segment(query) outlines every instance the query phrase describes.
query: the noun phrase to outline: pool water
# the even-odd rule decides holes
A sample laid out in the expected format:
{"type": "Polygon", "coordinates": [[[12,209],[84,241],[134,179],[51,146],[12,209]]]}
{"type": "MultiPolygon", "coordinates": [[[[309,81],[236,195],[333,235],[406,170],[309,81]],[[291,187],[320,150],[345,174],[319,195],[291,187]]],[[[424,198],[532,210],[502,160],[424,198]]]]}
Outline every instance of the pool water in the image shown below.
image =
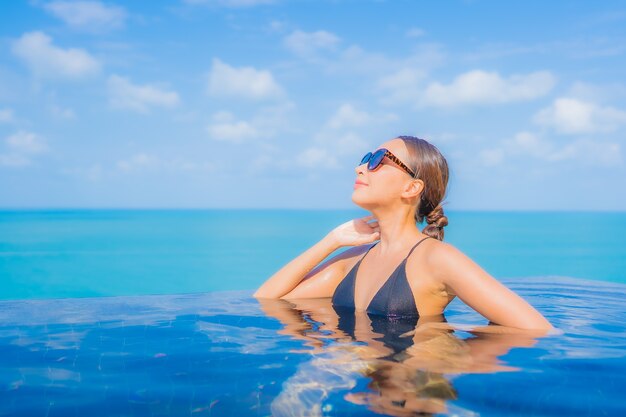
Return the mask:
{"type": "Polygon", "coordinates": [[[301,300],[294,304],[283,300],[256,300],[250,291],[224,291],[190,294],[0,301],[0,416],[325,416],[432,415],[471,416],[626,416],[626,311],[624,307],[626,285],[562,277],[503,279],[503,283],[526,299],[560,330],[540,338],[526,333],[500,334],[474,329],[487,321],[459,300],[452,301],[443,317],[422,318],[417,323],[333,310],[329,299],[301,300]]]}

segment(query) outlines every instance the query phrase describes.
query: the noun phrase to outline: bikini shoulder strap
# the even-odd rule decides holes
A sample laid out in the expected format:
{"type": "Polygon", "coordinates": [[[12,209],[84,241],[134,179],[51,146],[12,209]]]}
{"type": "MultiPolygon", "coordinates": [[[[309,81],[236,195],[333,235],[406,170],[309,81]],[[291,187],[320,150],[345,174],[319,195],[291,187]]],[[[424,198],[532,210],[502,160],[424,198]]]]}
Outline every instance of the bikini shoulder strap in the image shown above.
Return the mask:
{"type": "Polygon", "coordinates": [[[416,247],[422,242],[427,239],[431,238],[432,237],[428,236],[422,239],[414,245],[410,251],[409,252],[405,259],[405,260],[408,259],[408,258],[416,247]]]}
{"type": "Polygon", "coordinates": [[[361,258],[359,261],[360,262],[362,261],[369,252],[378,242],[375,242],[374,244],[369,247],[365,253],[361,258]]]}

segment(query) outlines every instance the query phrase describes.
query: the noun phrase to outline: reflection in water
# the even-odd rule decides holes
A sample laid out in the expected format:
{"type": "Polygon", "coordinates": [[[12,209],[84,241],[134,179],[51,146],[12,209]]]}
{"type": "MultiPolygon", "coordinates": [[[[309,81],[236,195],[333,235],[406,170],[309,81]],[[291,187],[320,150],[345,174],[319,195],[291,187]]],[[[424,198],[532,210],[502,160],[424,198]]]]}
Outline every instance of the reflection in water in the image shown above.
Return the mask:
{"type": "Polygon", "coordinates": [[[344,396],[345,400],[368,407],[371,411],[395,416],[424,415],[435,413],[453,413],[457,415],[477,415],[450,402],[459,397],[452,383],[455,376],[471,373],[487,373],[520,370],[502,364],[498,357],[507,353],[513,347],[533,347],[541,333],[496,326],[475,327],[464,331],[472,335],[464,339],[454,334],[459,329],[451,326],[443,315],[414,318],[390,318],[332,306],[330,298],[287,301],[281,300],[258,299],[265,314],[279,320],[283,326],[279,332],[304,342],[313,358],[299,366],[296,373],[284,382],[282,391],[273,401],[271,407],[273,416],[301,416],[322,415],[333,407],[323,403],[333,393],[339,391],[351,391],[344,396]]]}

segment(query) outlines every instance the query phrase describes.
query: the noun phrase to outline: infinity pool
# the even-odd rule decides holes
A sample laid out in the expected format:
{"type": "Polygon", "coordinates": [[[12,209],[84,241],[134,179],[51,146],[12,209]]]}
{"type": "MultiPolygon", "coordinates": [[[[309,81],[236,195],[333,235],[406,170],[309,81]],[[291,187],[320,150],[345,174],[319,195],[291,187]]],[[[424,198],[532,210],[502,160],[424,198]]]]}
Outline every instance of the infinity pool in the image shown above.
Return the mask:
{"type": "Polygon", "coordinates": [[[419,322],[395,321],[333,310],[328,299],[303,300],[295,304],[284,301],[256,301],[249,291],[214,292],[201,294],[0,301],[0,416],[321,416],[430,415],[473,416],[626,416],[626,311],[624,307],[626,285],[559,277],[543,277],[502,281],[529,301],[561,331],[537,338],[524,333],[498,334],[472,328],[483,327],[487,321],[457,299],[449,306],[444,317],[423,319],[419,322]]]}

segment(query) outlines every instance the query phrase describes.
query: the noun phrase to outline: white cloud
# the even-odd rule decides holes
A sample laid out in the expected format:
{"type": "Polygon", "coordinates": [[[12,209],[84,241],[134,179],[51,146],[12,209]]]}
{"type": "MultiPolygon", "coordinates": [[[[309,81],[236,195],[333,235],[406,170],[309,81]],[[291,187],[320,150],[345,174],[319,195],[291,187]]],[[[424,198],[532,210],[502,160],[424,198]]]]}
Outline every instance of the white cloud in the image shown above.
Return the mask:
{"type": "Polygon", "coordinates": [[[507,78],[503,78],[496,72],[488,72],[480,70],[474,70],[462,74],[456,77],[451,84],[446,85],[436,82],[429,84],[426,88],[419,102],[424,106],[445,107],[451,107],[463,105],[503,103],[535,99],[548,93],[556,83],[555,78],[549,71],[539,71],[524,75],[513,75],[507,78]]]}
{"type": "Polygon", "coordinates": [[[608,101],[615,99],[622,99],[626,97],[626,85],[619,83],[610,83],[598,85],[579,81],[574,82],[565,96],[585,101],[599,102],[608,101]]]}
{"type": "Polygon", "coordinates": [[[143,170],[156,167],[159,165],[160,161],[158,157],[145,153],[139,153],[126,160],[121,160],[117,162],[117,168],[124,172],[129,172],[139,170],[143,170]]]}
{"type": "Polygon", "coordinates": [[[345,127],[361,126],[368,122],[371,118],[367,112],[356,110],[351,104],[343,104],[331,118],[328,123],[328,126],[334,129],[339,129],[345,127]]]}
{"type": "Polygon", "coordinates": [[[416,103],[421,93],[423,80],[427,78],[427,73],[423,70],[415,68],[402,68],[391,74],[380,78],[377,83],[377,89],[385,94],[382,100],[383,104],[388,104],[409,102],[416,103]]]}
{"type": "Polygon", "coordinates": [[[0,154],[0,166],[11,167],[20,167],[30,165],[32,161],[33,156],[47,151],[48,147],[43,139],[39,136],[31,132],[23,131],[19,131],[5,139],[5,146],[9,152],[0,154]]]}
{"type": "MultiPolygon", "coordinates": [[[[274,105],[259,108],[249,120],[238,120],[231,112],[225,111],[220,111],[213,114],[211,123],[207,126],[207,131],[211,139],[225,141],[238,144],[243,143],[252,139],[263,139],[272,138],[281,132],[288,132],[293,130],[289,123],[291,117],[290,113],[295,107],[293,103],[287,101],[274,105]]],[[[262,147],[270,147],[272,146],[259,140],[254,142],[262,147]]]]}
{"type": "Polygon", "coordinates": [[[554,151],[552,144],[541,139],[538,135],[528,132],[519,132],[511,139],[504,141],[505,148],[508,153],[515,154],[529,155],[539,159],[552,160],[554,151]]]}
{"type": "Polygon", "coordinates": [[[15,117],[12,109],[6,108],[2,108],[4,109],[0,109],[0,124],[5,123],[10,123],[15,121],[15,117]]]}
{"type": "MultiPolygon", "coordinates": [[[[398,116],[392,113],[380,114],[371,114],[365,111],[359,110],[349,103],[343,103],[329,119],[324,128],[335,130],[339,130],[349,128],[354,128],[361,127],[375,123],[385,123],[399,120],[398,116]]],[[[333,135],[337,132],[325,132],[329,134],[333,135]]]]}
{"type": "Polygon", "coordinates": [[[276,0],[184,0],[185,3],[192,5],[207,5],[229,7],[235,8],[242,7],[250,7],[260,5],[268,4],[272,4],[276,2],[276,0]]]}
{"type": "Polygon", "coordinates": [[[63,49],[52,44],[52,38],[40,31],[36,31],[23,34],[19,39],[13,42],[12,50],[15,55],[24,61],[37,76],[45,78],[81,78],[98,72],[100,68],[99,62],[87,52],[81,49],[73,48],[63,49]]]}
{"type": "Polygon", "coordinates": [[[327,132],[321,132],[314,137],[315,144],[305,149],[297,155],[294,161],[295,165],[305,168],[318,168],[322,163],[326,168],[337,169],[341,168],[343,164],[339,162],[339,158],[344,159],[343,156],[348,155],[353,156],[358,149],[363,150],[368,147],[368,143],[359,135],[353,132],[348,132],[344,134],[330,134],[327,132]]]}
{"type": "Polygon", "coordinates": [[[611,107],[603,107],[594,103],[573,98],[562,97],[557,99],[548,107],[541,110],[534,116],[533,121],[539,125],[552,128],[559,133],[568,134],[579,134],[599,132],[611,132],[616,130],[621,126],[626,124],[626,111],[621,110],[611,107]]]}
{"type": "Polygon", "coordinates": [[[34,154],[46,151],[48,148],[43,139],[34,133],[25,131],[19,131],[5,139],[6,144],[8,148],[14,151],[25,154],[34,154]]]}
{"type": "MultiPolygon", "coordinates": [[[[119,160],[115,165],[116,170],[125,174],[166,171],[174,173],[181,172],[207,172],[214,171],[215,167],[211,163],[207,162],[198,163],[178,157],[163,158],[153,154],[145,152],[140,152],[125,159],[119,160]]],[[[97,180],[103,177],[107,172],[98,164],[86,170],[80,170],[75,173],[82,174],[93,174],[92,180],[97,180]]]]}
{"type": "Polygon", "coordinates": [[[295,109],[295,104],[289,101],[282,101],[276,104],[259,108],[251,120],[254,127],[261,132],[261,136],[266,137],[273,137],[280,133],[290,132],[294,132],[294,127],[291,126],[291,121],[293,117],[292,111],[295,109]]]}
{"type": "Polygon", "coordinates": [[[213,122],[206,128],[211,139],[236,143],[240,143],[247,140],[259,137],[259,131],[247,121],[237,121],[231,113],[227,112],[218,112],[213,115],[213,122]]]}
{"type": "Polygon", "coordinates": [[[0,154],[0,166],[11,167],[20,167],[29,165],[31,163],[30,159],[18,154],[8,153],[10,154],[0,154]]]}
{"type": "Polygon", "coordinates": [[[429,71],[441,65],[446,58],[442,45],[430,42],[420,42],[415,44],[410,53],[399,58],[389,57],[384,53],[366,50],[357,45],[340,46],[341,39],[330,32],[322,31],[308,33],[300,31],[294,31],[282,41],[298,56],[303,60],[306,65],[303,70],[317,74],[320,70],[327,74],[336,75],[361,76],[372,77],[379,81],[374,85],[385,97],[381,100],[388,103],[396,101],[400,97],[406,101],[415,101],[417,93],[422,91],[416,89],[418,81],[424,78],[429,71]]]}
{"type": "Polygon", "coordinates": [[[274,19],[267,26],[267,30],[270,32],[281,32],[285,29],[287,25],[285,21],[274,19]]]}
{"type": "Polygon", "coordinates": [[[457,133],[442,131],[444,132],[428,132],[420,133],[418,137],[422,137],[435,144],[440,143],[450,142],[457,141],[461,139],[467,140],[470,137],[466,134],[461,135],[457,133]]]}
{"type": "Polygon", "coordinates": [[[54,104],[50,107],[50,111],[53,116],[58,119],[67,120],[71,120],[76,118],[76,115],[73,109],[69,108],[65,108],[54,104]]]}
{"type": "Polygon", "coordinates": [[[103,171],[104,173],[102,166],[98,163],[92,165],[83,171],[84,170],[79,170],[81,175],[79,176],[83,177],[83,176],[87,178],[88,180],[93,181],[98,181],[103,178],[103,171]]]}
{"type": "Polygon", "coordinates": [[[351,45],[338,53],[330,56],[323,60],[319,60],[325,71],[331,74],[360,74],[371,75],[379,73],[386,73],[391,68],[396,68],[402,65],[403,61],[393,60],[381,53],[367,51],[357,45],[351,45]]]}
{"type": "Polygon", "coordinates": [[[502,149],[495,148],[491,149],[484,149],[479,152],[479,157],[482,162],[485,166],[492,166],[499,165],[503,162],[504,158],[504,152],[502,149]]]}
{"type": "Polygon", "coordinates": [[[406,35],[407,37],[412,38],[416,38],[425,35],[425,31],[423,29],[415,27],[414,27],[407,30],[406,35]]]}
{"type": "Polygon", "coordinates": [[[352,155],[359,150],[364,149],[368,147],[368,142],[364,140],[361,136],[356,133],[352,132],[347,132],[346,134],[340,135],[334,137],[332,142],[331,151],[339,155],[352,155]]]}
{"type": "Polygon", "coordinates": [[[318,51],[335,49],[340,40],[337,36],[329,32],[321,30],[307,33],[300,30],[296,30],[289,35],[284,39],[284,43],[287,48],[298,56],[313,58],[318,51]]]}
{"type": "Polygon", "coordinates": [[[619,143],[607,142],[603,143],[594,141],[587,139],[579,139],[554,152],[551,156],[552,160],[569,160],[574,159],[583,162],[588,165],[609,166],[617,166],[622,165],[621,147],[619,143]]]}
{"type": "Polygon", "coordinates": [[[113,29],[122,27],[127,16],[125,9],[119,6],[111,5],[107,5],[98,1],[52,1],[43,6],[45,10],[62,20],[71,27],[83,30],[92,31],[96,31],[113,29]]]}
{"type": "Polygon", "coordinates": [[[381,95],[380,102],[386,105],[408,104],[416,106],[424,91],[424,86],[430,72],[445,61],[446,56],[440,45],[432,43],[419,43],[411,55],[405,59],[399,60],[386,59],[374,60],[370,59],[360,60],[356,57],[359,67],[372,68],[379,67],[380,75],[374,85],[374,89],[381,95]]]}
{"type": "Polygon", "coordinates": [[[369,145],[359,134],[351,131],[341,134],[327,130],[322,130],[313,137],[313,145],[305,149],[297,155],[294,161],[296,165],[306,168],[315,168],[319,162],[323,162],[325,166],[335,169],[341,167],[339,159],[346,155],[354,156],[357,151],[367,149],[369,145]]]}
{"type": "Polygon", "coordinates": [[[170,91],[151,85],[135,85],[129,79],[114,74],[110,76],[107,83],[110,103],[113,107],[132,110],[144,113],[148,112],[150,107],[164,107],[169,108],[178,105],[180,100],[178,94],[174,91],[170,91]]]}
{"type": "Polygon", "coordinates": [[[361,130],[371,131],[371,125],[380,124],[398,120],[397,115],[391,113],[383,114],[373,114],[357,109],[351,104],[343,103],[312,138],[313,144],[299,153],[294,160],[295,165],[306,168],[314,168],[318,162],[322,161],[333,169],[342,167],[344,157],[354,158],[356,154],[360,157],[371,145],[362,137],[361,130]]]}
{"type": "Polygon", "coordinates": [[[295,161],[296,164],[301,167],[317,169],[321,165],[323,165],[325,169],[336,169],[340,167],[334,155],[324,148],[316,147],[311,147],[304,150],[296,156],[295,161]]]}
{"type": "Polygon", "coordinates": [[[340,45],[342,41],[338,36],[330,32],[321,30],[314,32],[307,32],[296,30],[282,40],[285,46],[305,61],[307,65],[314,64],[327,74],[356,74],[377,77],[383,76],[391,71],[396,71],[400,68],[409,68],[414,70],[423,71],[439,66],[445,58],[441,45],[430,42],[419,42],[414,45],[410,54],[397,58],[389,57],[384,53],[366,50],[355,44],[344,46],[340,45]]]}
{"type": "Polygon", "coordinates": [[[88,166],[80,167],[63,168],[61,171],[67,174],[77,177],[81,180],[87,180],[93,182],[104,180],[121,175],[133,175],[156,174],[165,172],[172,174],[180,174],[197,172],[202,173],[214,172],[216,168],[213,163],[206,161],[196,162],[180,157],[174,156],[164,157],[145,151],[136,153],[113,163],[94,163],[88,166]]]}
{"type": "Polygon", "coordinates": [[[209,95],[218,96],[226,96],[237,97],[256,100],[269,99],[282,97],[284,94],[283,90],[276,82],[270,71],[264,70],[258,70],[253,67],[241,67],[237,68],[229,65],[216,58],[213,61],[212,68],[209,75],[208,88],[209,95]]]}
{"type": "Polygon", "coordinates": [[[508,57],[518,55],[543,55],[551,57],[555,57],[571,59],[587,59],[599,57],[614,56],[622,55],[626,49],[625,43],[617,41],[611,37],[600,37],[588,36],[570,40],[560,40],[530,44],[525,41],[523,45],[510,42],[496,42],[481,45],[474,49],[460,55],[460,59],[466,61],[479,62],[487,60],[505,59],[508,57]]]}
{"type": "Polygon", "coordinates": [[[482,163],[487,166],[501,165],[512,157],[529,157],[546,162],[573,161],[587,165],[608,166],[622,165],[621,147],[618,143],[593,141],[588,139],[580,139],[559,146],[544,139],[540,135],[529,132],[519,132],[513,138],[502,141],[499,146],[483,150],[478,154],[482,163]]]}

